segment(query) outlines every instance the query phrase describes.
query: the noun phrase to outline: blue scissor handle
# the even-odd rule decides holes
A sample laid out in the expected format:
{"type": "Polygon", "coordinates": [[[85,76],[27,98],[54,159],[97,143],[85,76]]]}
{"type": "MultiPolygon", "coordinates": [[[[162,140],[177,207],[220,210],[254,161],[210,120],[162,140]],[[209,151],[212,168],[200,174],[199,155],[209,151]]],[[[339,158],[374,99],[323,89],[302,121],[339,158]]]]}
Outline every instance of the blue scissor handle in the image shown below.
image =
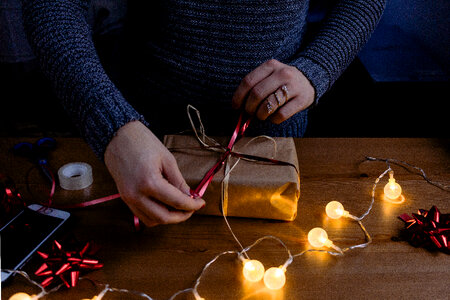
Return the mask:
{"type": "Polygon", "coordinates": [[[34,148],[36,158],[40,164],[42,162],[40,161],[45,161],[46,164],[46,159],[49,153],[50,152],[56,149],[56,143],[55,139],[46,137],[40,139],[35,143],[34,148]]]}
{"type": "Polygon", "coordinates": [[[51,151],[55,149],[56,147],[56,140],[52,138],[46,137],[39,139],[36,143],[37,148],[45,149],[49,151],[51,151]]]}
{"type": "Polygon", "coordinates": [[[13,146],[13,152],[20,156],[26,157],[38,165],[43,173],[49,180],[51,182],[53,181],[52,176],[47,168],[47,157],[49,153],[56,148],[56,139],[45,137],[38,140],[33,144],[28,142],[21,142],[13,146]]]}
{"type": "Polygon", "coordinates": [[[20,156],[28,157],[30,159],[39,161],[45,159],[49,152],[50,152],[56,148],[56,139],[45,137],[40,139],[34,144],[27,142],[21,142],[15,145],[14,145],[13,149],[14,153],[20,156]]]}
{"type": "Polygon", "coordinates": [[[33,144],[32,144],[28,142],[21,142],[13,146],[13,152],[17,155],[26,157],[31,158],[33,155],[33,144]]]}

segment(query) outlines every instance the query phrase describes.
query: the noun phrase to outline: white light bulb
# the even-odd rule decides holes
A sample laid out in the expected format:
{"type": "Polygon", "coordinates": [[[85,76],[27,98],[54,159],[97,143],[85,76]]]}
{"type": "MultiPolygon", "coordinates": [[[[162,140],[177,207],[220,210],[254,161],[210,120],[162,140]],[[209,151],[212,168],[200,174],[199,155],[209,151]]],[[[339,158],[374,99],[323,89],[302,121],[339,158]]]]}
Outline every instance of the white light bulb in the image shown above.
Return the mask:
{"type": "Polygon", "coordinates": [[[31,295],[31,296],[25,293],[21,292],[19,293],[17,293],[13,295],[8,299],[11,300],[32,300],[35,295],[31,295]]]}
{"type": "Polygon", "coordinates": [[[255,282],[259,281],[263,278],[265,269],[262,263],[257,260],[247,260],[244,262],[243,271],[243,275],[245,279],[251,282],[255,282]]]}
{"type": "Polygon", "coordinates": [[[393,172],[391,170],[389,173],[390,179],[389,177],[389,182],[385,185],[384,189],[384,193],[387,198],[391,200],[394,200],[400,197],[402,192],[402,190],[401,186],[397,183],[396,182],[393,176],[393,172]]]}
{"type": "Polygon", "coordinates": [[[345,210],[344,209],[343,205],[340,202],[336,201],[332,201],[328,203],[326,207],[326,212],[327,216],[333,219],[338,219],[343,216],[345,217],[349,216],[349,212],[345,210]]]}
{"type": "Polygon", "coordinates": [[[314,247],[319,248],[324,246],[329,247],[331,247],[333,243],[328,238],[328,236],[325,230],[319,227],[318,227],[311,229],[308,234],[308,240],[310,244],[314,247]]]}
{"type": "Polygon", "coordinates": [[[277,290],[282,288],[285,284],[286,279],[285,274],[285,270],[280,267],[272,267],[267,270],[264,275],[264,283],[266,287],[272,290],[277,290]]]}

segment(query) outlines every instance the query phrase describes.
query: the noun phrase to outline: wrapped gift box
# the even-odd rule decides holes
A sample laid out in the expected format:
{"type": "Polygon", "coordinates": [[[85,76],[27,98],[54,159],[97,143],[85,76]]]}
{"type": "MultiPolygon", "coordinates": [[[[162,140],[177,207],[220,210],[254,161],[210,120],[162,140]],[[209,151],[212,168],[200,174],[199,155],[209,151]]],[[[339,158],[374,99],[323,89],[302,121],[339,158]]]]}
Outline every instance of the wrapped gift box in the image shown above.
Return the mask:
{"type": "MultiPolygon", "coordinates": [[[[297,205],[300,194],[300,180],[296,150],[293,138],[274,138],[270,139],[262,137],[256,138],[244,137],[235,144],[233,151],[292,163],[295,167],[287,165],[279,165],[245,160],[241,159],[229,175],[228,185],[224,199],[223,208],[227,216],[273,219],[290,221],[294,220],[297,214],[297,205]]],[[[221,153],[202,147],[195,136],[177,135],[165,136],[164,143],[172,152],[185,179],[189,186],[194,189],[208,171],[220,158],[221,153]]],[[[225,174],[225,168],[223,168],[216,174],[203,197],[206,202],[205,208],[201,209],[198,213],[210,215],[222,215],[221,199],[224,188],[222,184],[225,174]]],[[[222,145],[226,145],[228,138],[216,138],[222,145]]],[[[230,167],[236,162],[237,158],[231,157],[228,162],[230,167]]]]}

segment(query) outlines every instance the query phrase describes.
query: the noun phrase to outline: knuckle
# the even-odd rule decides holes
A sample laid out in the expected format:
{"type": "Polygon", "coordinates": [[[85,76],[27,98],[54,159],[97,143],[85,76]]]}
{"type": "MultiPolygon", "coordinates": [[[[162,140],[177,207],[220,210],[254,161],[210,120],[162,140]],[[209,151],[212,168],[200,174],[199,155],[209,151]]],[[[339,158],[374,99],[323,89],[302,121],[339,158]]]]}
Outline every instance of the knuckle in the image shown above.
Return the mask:
{"type": "Polygon", "coordinates": [[[249,89],[252,87],[253,87],[253,79],[251,75],[248,75],[244,77],[242,81],[242,84],[244,88],[249,89]]]}
{"type": "Polygon", "coordinates": [[[164,225],[169,223],[169,218],[167,216],[161,215],[155,215],[154,217],[155,223],[156,221],[159,225],[160,224],[164,225]]]}
{"type": "Polygon", "coordinates": [[[250,93],[250,97],[253,97],[255,99],[262,99],[264,98],[264,94],[262,88],[258,86],[254,86],[256,87],[253,87],[250,93]]]}
{"type": "Polygon", "coordinates": [[[144,220],[139,220],[142,222],[148,227],[152,227],[158,224],[158,223],[154,221],[144,220]]]}
{"type": "Polygon", "coordinates": [[[284,111],[280,111],[278,114],[279,118],[278,117],[279,123],[280,123],[288,119],[289,118],[289,114],[288,113],[284,111]]]}
{"type": "Polygon", "coordinates": [[[155,180],[152,176],[147,177],[149,178],[142,178],[140,182],[139,183],[139,187],[141,191],[149,191],[151,195],[153,195],[156,189],[156,185],[155,180]]]}
{"type": "Polygon", "coordinates": [[[256,115],[256,117],[260,120],[264,121],[267,117],[267,114],[265,113],[260,109],[259,109],[256,115]]]}
{"type": "Polygon", "coordinates": [[[124,188],[126,189],[121,190],[120,194],[122,199],[127,203],[129,204],[133,204],[137,202],[138,195],[137,194],[135,191],[129,188],[124,188]]]}
{"type": "Polygon", "coordinates": [[[283,120],[281,118],[279,113],[275,113],[277,114],[272,115],[270,119],[271,122],[277,125],[281,123],[282,123],[283,120]]]}
{"type": "Polygon", "coordinates": [[[281,77],[288,80],[293,78],[294,74],[293,70],[291,68],[285,67],[287,68],[282,68],[279,72],[279,73],[281,77]]]}
{"type": "Polygon", "coordinates": [[[167,158],[167,162],[171,165],[176,165],[177,163],[175,158],[169,151],[167,154],[166,160],[167,158]]]}
{"type": "Polygon", "coordinates": [[[245,106],[245,111],[250,114],[254,113],[253,112],[253,109],[248,100],[245,106]]]}
{"type": "Polygon", "coordinates": [[[272,67],[276,67],[279,62],[275,59],[271,59],[266,62],[267,66],[272,67]]]}
{"type": "Polygon", "coordinates": [[[272,123],[276,124],[277,125],[281,124],[283,121],[281,119],[277,118],[272,118],[272,123]]]}
{"type": "Polygon", "coordinates": [[[172,199],[171,204],[172,207],[176,209],[180,209],[183,208],[183,204],[181,200],[179,199],[172,199]]]}

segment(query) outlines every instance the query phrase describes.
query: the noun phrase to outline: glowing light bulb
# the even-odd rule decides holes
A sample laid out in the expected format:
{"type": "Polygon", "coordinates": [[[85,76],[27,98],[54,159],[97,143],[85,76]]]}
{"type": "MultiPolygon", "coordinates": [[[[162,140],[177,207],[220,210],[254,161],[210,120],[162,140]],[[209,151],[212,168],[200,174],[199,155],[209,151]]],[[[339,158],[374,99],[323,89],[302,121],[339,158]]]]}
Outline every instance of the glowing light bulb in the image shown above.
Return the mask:
{"type": "Polygon", "coordinates": [[[81,300],[96,300],[99,298],[96,296],[92,297],[94,298],[89,299],[85,298],[81,300]]]}
{"type": "Polygon", "coordinates": [[[393,176],[393,171],[390,171],[389,173],[390,179],[389,177],[389,182],[385,185],[384,189],[384,193],[387,198],[391,200],[394,200],[400,197],[402,192],[402,190],[401,186],[397,183],[396,182],[393,176]]]}
{"type": "Polygon", "coordinates": [[[285,270],[281,267],[272,267],[267,270],[264,275],[264,283],[266,287],[272,290],[277,290],[283,287],[285,284],[286,279],[285,274],[285,270]]]}
{"type": "Polygon", "coordinates": [[[35,296],[36,295],[31,295],[31,296],[26,293],[21,292],[13,295],[8,299],[11,300],[33,300],[35,296]]]}
{"type": "Polygon", "coordinates": [[[338,219],[343,216],[345,217],[349,216],[349,212],[345,210],[344,209],[343,205],[340,202],[336,201],[332,201],[328,203],[326,207],[326,212],[327,216],[333,219],[338,219]]]}
{"type": "Polygon", "coordinates": [[[246,260],[244,263],[243,271],[243,275],[245,279],[251,282],[255,282],[259,281],[263,278],[265,269],[262,263],[257,260],[246,260]]]}
{"type": "Polygon", "coordinates": [[[319,227],[318,227],[311,229],[308,234],[308,240],[310,244],[314,247],[319,248],[324,246],[329,247],[330,247],[334,244],[328,238],[328,236],[325,230],[319,227]]]}

